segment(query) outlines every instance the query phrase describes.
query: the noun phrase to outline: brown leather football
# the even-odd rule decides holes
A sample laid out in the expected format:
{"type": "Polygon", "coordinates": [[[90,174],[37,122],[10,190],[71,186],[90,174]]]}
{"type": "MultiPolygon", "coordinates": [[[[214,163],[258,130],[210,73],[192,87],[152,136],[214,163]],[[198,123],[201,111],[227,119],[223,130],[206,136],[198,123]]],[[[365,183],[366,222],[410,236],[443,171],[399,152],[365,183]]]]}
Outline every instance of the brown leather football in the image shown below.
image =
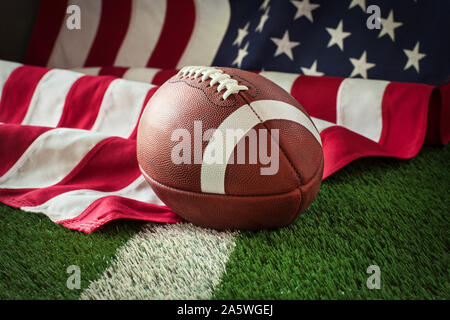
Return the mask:
{"type": "Polygon", "coordinates": [[[141,117],[137,134],[137,157],[141,171],[159,198],[176,213],[188,221],[201,226],[219,229],[269,229],[289,225],[312,203],[320,187],[323,169],[323,156],[320,135],[304,109],[289,93],[269,80],[255,73],[229,68],[190,66],[182,69],[159,88],[149,101],[141,117]]]}

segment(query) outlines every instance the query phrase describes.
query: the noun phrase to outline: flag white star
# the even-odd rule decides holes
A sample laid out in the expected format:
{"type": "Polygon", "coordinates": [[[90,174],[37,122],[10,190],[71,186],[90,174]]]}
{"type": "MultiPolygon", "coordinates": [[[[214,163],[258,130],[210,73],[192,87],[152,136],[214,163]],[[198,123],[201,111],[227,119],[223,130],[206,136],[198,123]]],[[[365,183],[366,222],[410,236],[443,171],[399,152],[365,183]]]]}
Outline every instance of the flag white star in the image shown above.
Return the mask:
{"type": "Polygon", "coordinates": [[[350,3],[349,9],[350,9],[358,5],[359,6],[360,6],[363,11],[366,12],[366,1],[364,0],[352,0],[351,5],[350,3]]]}
{"type": "Polygon", "coordinates": [[[321,76],[325,74],[322,72],[317,71],[317,60],[315,60],[310,68],[302,67],[301,68],[302,72],[306,75],[313,76],[321,76]]]}
{"type": "Polygon", "coordinates": [[[363,78],[367,78],[367,70],[371,68],[375,67],[376,64],[367,62],[367,56],[366,51],[364,51],[360,59],[350,58],[351,63],[353,64],[354,68],[350,76],[351,77],[353,77],[357,75],[361,75],[363,78]]]}
{"type": "Polygon", "coordinates": [[[271,39],[277,46],[276,52],[274,53],[274,57],[275,57],[284,53],[285,54],[292,60],[293,60],[293,56],[292,49],[300,44],[300,42],[296,42],[292,41],[292,43],[289,39],[289,35],[287,30],[286,30],[282,38],[279,38],[271,37],[271,39]]]}
{"type": "Polygon", "coordinates": [[[242,59],[243,61],[244,57],[248,55],[248,51],[247,51],[249,43],[248,41],[243,48],[238,50],[238,54],[234,61],[233,60],[232,65],[237,65],[239,69],[240,68],[242,64],[242,59]]]}
{"type": "Polygon", "coordinates": [[[255,30],[256,32],[260,32],[261,33],[267,20],[269,17],[270,5],[265,11],[263,15],[261,17],[258,25],[255,30]]]}
{"type": "Polygon", "coordinates": [[[331,38],[329,42],[327,47],[330,47],[335,44],[343,51],[344,47],[343,40],[347,37],[351,35],[351,33],[349,32],[344,32],[343,29],[343,20],[341,20],[338,25],[336,29],[330,28],[326,28],[326,29],[331,36],[331,38]]]}
{"type": "Polygon", "coordinates": [[[260,7],[259,6],[259,10],[265,10],[267,8],[270,1],[271,0],[264,0],[260,7]]]}
{"type": "Polygon", "coordinates": [[[403,23],[394,21],[393,10],[391,10],[387,19],[380,18],[381,22],[382,28],[378,37],[379,38],[387,34],[391,37],[392,41],[395,41],[395,35],[394,30],[402,25],[403,23]]]}
{"type": "Polygon", "coordinates": [[[420,53],[419,50],[420,43],[418,42],[417,42],[413,50],[410,50],[404,49],[404,51],[408,59],[408,60],[404,68],[404,71],[412,66],[413,66],[419,74],[419,61],[425,57],[426,57],[426,54],[420,53]]]}
{"type": "Polygon", "coordinates": [[[312,11],[321,6],[318,4],[312,4],[308,1],[310,0],[296,1],[295,0],[290,2],[295,6],[297,10],[294,19],[295,20],[303,16],[307,17],[312,23],[313,21],[312,11]]]}
{"type": "Polygon", "coordinates": [[[236,45],[239,47],[241,46],[243,39],[247,36],[248,32],[248,27],[249,29],[250,22],[249,22],[243,27],[245,28],[238,28],[238,34],[236,38],[233,43],[233,46],[236,45]]]}

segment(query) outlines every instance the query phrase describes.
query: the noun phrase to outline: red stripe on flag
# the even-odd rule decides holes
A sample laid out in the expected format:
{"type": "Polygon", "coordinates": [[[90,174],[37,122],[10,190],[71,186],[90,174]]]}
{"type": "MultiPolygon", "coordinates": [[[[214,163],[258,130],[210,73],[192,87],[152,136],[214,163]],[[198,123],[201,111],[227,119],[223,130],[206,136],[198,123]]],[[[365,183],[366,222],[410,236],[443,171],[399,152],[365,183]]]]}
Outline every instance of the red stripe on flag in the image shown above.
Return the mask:
{"type": "Polygon", "coordinates": [[[46,188],[30,189],[0,189],[0,200],[5,203],[15,207],[30,206],[36,206],[44,203],[54,197],[69,191],[87,189],[108,192],[116,191],[125,187],[138,178],[141,174],[137,164],[136,153],[136,146],[134,141],[129,140],[117,137],[111,137],[100,142],[92,148],[69,174],[65,178],[55,185],[46,188]]]}
{"type": "Polygon", "coordinates": [[[309,114],[309,115],[329,122],[336,123],[336,111],[337,95],[340,85],[344,79],[343,78],[329,77],[328,76],[320,77],[301,75],[294,82],[291,89],[291,93],[301,104],[309,114]]]}
{"type": "Polygon", "coordinates": [[[22,155],[33,141],[42,134],[51,129],[46,127],[28,126],[13,124],[5,124],[0,126],[0,139],[1,143],[0,154],[0,176],[6,173],[22,155]]]}
{"type": "Polygon", "coordinates": [[[61,0],[54,1],[50,0],[42,0],[41,3],[39,12],[31,38],[26,52],[25,63],[32,65],[46,66],[51,54],[60,30],[64,22],[64,18],[66,14],[67,5],[67,1],[61,0]]]}
{"type": "Polygon", "coordinates": [[[131,219],[163,223],[175,223],[185,221],[168,208],[168,207],[134,200],[117,196],[106,196],[95,201],[81,214],[76,218],[59,221],[57,223],[74,230],[89,233],[96,230],[106,223],[113,220],[120,219],[131,219]]]}
{"type": "Polygon", "coordinates": [[[123,67],[109,66],[107,67],[101,67],[99,71],[98,75],[109,75],[117,77],[122,78],[125,73],[129,68],[127,67],[123,67]]]}
{"type": "Polygon", "coordinates": [[[426,129],[425,144],[441,144],[440,125],[442,119],[440,119],[443,106],[442,103],[441,95],[438,88],[434,88],[432,92],[430,97],[428,110],[427,121],[426,129]]]}
{"type": "Polygon", "coordinates": [[[434,101],[433,94],[434,88],[428,85],[405,83],[390,83],[386,88],[383,98],[382,109],[383,128],[379,144],[341,126],[333,126],[326,129],[321,132],[325,164],[323,177],[324,179],[356,159],[369,156],[386,156],[406,159],[413,157],[418,153],[424,142],[426,131],[428,109],[434,101]]]}
{"type": "Polygon", "coordinates": [[[147,64],[147,67],[161,68],[170,69],[175,68],[189,42],[192,33],[195,25],[195,5],[193,0],[180,1],[174,0],[167,0],[167,6],[165,19],[161,33],[157,43],[147,64]]]}
{"type": "MultiPolygon", "coordinates": [[[[108,192],[116,191],[124,188],[137,179],[141,174],[137,165],[135,154],[135,141],[116,137],[112,137],[102,141],[92,148],[89,152],[65,178],[57,184],[46,188],[32,189],[0,189],[0,199],[3,203],[19,208],[23,206],[36,206],[42,204],[56,196],[69,191],[87,189],[108,192]]],[[[166,207],[116,196],[106,196],[95,201],[77,217],[57,222],[69,228],[86,232],[91,232],[110,220],[121,218],[127,218],[158,222],[179,222],[183,220],[166,207]]],[[[13,144],[20,143],[20,147],[2,148],[0,152],[2,163],[2,174],[10,168],[37,137],[51,128],[13,125],[5,125],[0,128],[0,140],[13,144]]]]}
{"type": "Polygon", "coordinates": [[[42,78],[50,69],[40,67],[22,66],[13,71],[4,85],[2,96],[0,103],[0,122],[7,123],[21,123],[25,116],[37,85],[42,78]]]}
{"type": "Polygon", "coordinates": [[[173,76],[177,74],[178,72],[178,70],[162,70],[158,72],[157,72],[153,78],[151,83],[159,86],[161,85],[173,76]]]}
{"type": "Polygon", "coordinates": [[[97,33],[84,66],[111,66],[113,65],[122,43],[126,35],[130,21],[132,4],[131,0],[110,0],[106,1],[102,1],[101,17],[97,33]]]}
{"type": "Polygon", "coordinates": [[[76,81],[72,86],[66,97],[64,108],[58,127],[64,127],[85,129],[89,129],[92,127],[96,120],[104,95],[110,84],[115,78],[107,76],[83,76],[76,81]]]}
{"type": "Polygon", "coordinates": [[[388,156],[389,154],[377,143],[343,127],[339,126],[333,126],[326,129],[320,133],[323,147],[324,159],[324,167],[323,180],[354,160],[366,156],[388,156]]]}
{"type": "Polygon", "coordinates": [[[388,151],[390,156],[401,158],[409,158],[413,157],[418,153],[424,142],[426,133],[427,117],[433,87],[421,84],[405,83],[390,83],[386,88],[384,93],[382,105],[382,120],[383,126],[379,144],[388,151]]]}
{"type": "Polygon", "coordinates": [[[440,134],[442,144],[447,144],[450,140],[450,82],[438,88],[441,94],[441,102],[440,125],[440,134]]]}

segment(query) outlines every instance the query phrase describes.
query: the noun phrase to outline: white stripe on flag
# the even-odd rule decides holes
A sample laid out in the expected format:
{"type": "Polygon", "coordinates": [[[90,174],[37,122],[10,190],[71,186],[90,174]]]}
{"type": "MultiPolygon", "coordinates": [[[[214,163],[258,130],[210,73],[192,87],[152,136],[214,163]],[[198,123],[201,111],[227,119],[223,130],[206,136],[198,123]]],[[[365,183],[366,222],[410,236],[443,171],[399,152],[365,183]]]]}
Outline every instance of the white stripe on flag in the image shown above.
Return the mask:
{"type": "Polygon", "coordinates": [[[0,60],[0,100],[2,96],[2,91],[5,83],[8,79],[12,72],[22,65],[22,64],[17,63],[13,62],[5,61],[0,60]]]}
{"type": "Polygon", "coordinates": [[[94,201],[107,196],[120,196],[134,200],[163,205],[163,204],[155,194],[143,176],[140,176],[127,186],[120,190],[111,192],[105,192],[87,189],[82,189],[66,192],[52,198],[46,202],[40,205],[32,207],[21,207],[22,210],[30,212],[40,212],[45,214],[53,221],[58,221],[75,218],[90,206],[94,201]]]}
{"type": "Polygon", "coordinates": [[[97,118],[91,130],[114,136],[127,137],[132,133],[137,123],[144,101],[149,89],[155,86],[150,84],[142,83],[120,79],[114,79],[111,83],[105,93],[100,108],[97,118]]]}
{"type": "Polygon", "coordinates": [[[291,89],[294,82],[299,76],[298,74],[288,73],[269,71],[261,71],[260,75],[270,80],[276,84],[281,87],[289,93],[291,93],[291,89]]]}
{"type": "Polygon", "coordinates": [[[63,68],[80,67],[84,65],[95,38],[100,21],[101,15],[101,11],[102,1],[97,1],[69,0],[67,8],[71,5],[76,5],[80,7],[81,15],[81,29],[68,29],[67,22],[70,15],[66,13],[52,52],[48,62],[48,67],[59,67],[63,68]]]}
{"type": "Polygon", "coordinates": [[[328,128],[332,126],[336,126],[336,124],[318,118],[310,117],[316,127],[319,132],[319,133],[328,128]]]}
{"type": "Polygon", "coordinates": [[[69,69],[72,71],[82,73],[87,75],[91,75],[96,76],[99,74],[101,68],[99,67],[88,67],[86,68],[75,68],[69,69]]]}
{"type": "Polygon", "coordinates": [[[374,141],[378,142],[380,138],[382,129],[382,102],[385,90],[389,82],[387,81],[359,79],[352,79],[348,78],[343,80],[339,88],[337,96],[337,124],[341,125],[374,141]]]}
{"type": "Polygon", "coordinates": [[[178,223],[176,224],[150,224],[120,247],[112,263],[103,273],[99,279],[92,281],[87,289],[81,294],[81,299],[184,299],[209,299],[213,297],[214,291],[221,280],[226,268],[227,261],[235,246],[236,233],[228,232],[222,232],[194,226],[189,223],[178,223]]]}
{"type": "Polygon", "coordinates": [[[83,74],[66,70],[53,69],[46,73],[39,82],[34,92],[26,114],[22,123],[25,125],[31,125],[55,127],[58,123],[62,114],[67,94],[75,81],[84,75],[83,74]]]}
{"type": "Polygon", "coordinates": [[[201,65],[210,66],[214,59],[224,36],[227,30],[230,18],[231,12],[230,6],[228,1],[216,0],[205,1],[199,0],[195,0],[195,23],[193,31],[188,44],[178,64],[178,68],[188,65],[201,65]]]}
{"type": "Polygon", "coordinates": [[[166,9],[166,0],[133,0],[132,5],[132,11],[130,23],[124,40],[122,43],[114,64],[118,66],[137,67],[147,66],[146,65],[155,47],[160,35],[164,21],[166,9]]]}
{"type": "Polygon", "coordinates": [[[26,188],[44,188],[55,184],[62,180],[85,156],[97,143],[106,138],[105,135],[84,130],[63,128],[58,128],[46,132],[35,139],[18,160],[0,179],[0,188],[9,188],[13,189],[26,188]]]}
{"type": "Polygon", "coordinates": [[[156,73],[157,73],[162,69],[150,68],[131,68],[127,70],[123,76],[124,79],[142,82],[148,83],[152,83],[152,81],[156,73]]]}

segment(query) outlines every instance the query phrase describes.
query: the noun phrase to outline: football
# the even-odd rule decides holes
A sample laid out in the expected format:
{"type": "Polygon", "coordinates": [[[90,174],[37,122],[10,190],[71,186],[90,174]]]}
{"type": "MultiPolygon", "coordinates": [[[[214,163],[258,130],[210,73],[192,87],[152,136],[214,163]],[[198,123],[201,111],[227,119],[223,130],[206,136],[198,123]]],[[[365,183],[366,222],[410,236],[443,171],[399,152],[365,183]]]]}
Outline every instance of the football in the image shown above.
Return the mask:
{"type": "Polygon", "coordinates": [[[246,229],[250,230],[278,228],[290,224],[312,203],[321,185],[324,162],[320,135],[304,108],[285,90],[259,74],[232,68],[187,66],[163,84],[150,99],[143,112],[138,126],[137,139],[137,159],[142,173],[158,197],[177,214],[196,225],[218,229],[246,229]]]}

